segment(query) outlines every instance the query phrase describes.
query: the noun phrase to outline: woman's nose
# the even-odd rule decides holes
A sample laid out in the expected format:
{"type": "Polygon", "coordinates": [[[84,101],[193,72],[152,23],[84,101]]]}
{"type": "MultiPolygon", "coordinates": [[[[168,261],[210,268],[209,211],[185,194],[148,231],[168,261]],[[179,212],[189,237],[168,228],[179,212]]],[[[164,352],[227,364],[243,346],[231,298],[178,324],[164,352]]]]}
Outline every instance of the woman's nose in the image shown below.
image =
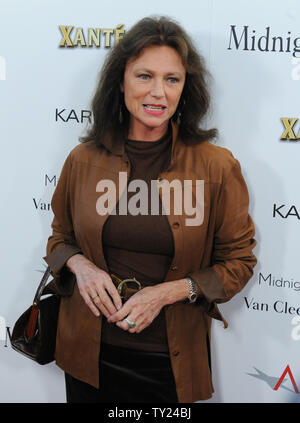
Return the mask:
{"type": "Polygon", "coordinates": [[[164,87],[163,80],[158,79],[154,79],[153,81],[153,85],[151,91],[151,95],[154,97],[163,97],[165,93],[164,92],[164,87]]]}

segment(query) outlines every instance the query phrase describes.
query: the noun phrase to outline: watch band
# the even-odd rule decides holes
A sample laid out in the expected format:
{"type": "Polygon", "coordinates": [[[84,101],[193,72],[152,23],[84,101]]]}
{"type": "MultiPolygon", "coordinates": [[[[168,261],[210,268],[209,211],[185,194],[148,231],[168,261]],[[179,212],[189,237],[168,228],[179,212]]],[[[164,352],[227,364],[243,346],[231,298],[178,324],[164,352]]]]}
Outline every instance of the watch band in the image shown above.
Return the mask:
{"type": "Polygon", "coordinates": [[[196,287],[194,280],[191,277],[187,276],[186,278],[188,281],[190,290],[188,298],[190,303],[194,303],[195,302],[197,298],[197,294],[196,287]]]}

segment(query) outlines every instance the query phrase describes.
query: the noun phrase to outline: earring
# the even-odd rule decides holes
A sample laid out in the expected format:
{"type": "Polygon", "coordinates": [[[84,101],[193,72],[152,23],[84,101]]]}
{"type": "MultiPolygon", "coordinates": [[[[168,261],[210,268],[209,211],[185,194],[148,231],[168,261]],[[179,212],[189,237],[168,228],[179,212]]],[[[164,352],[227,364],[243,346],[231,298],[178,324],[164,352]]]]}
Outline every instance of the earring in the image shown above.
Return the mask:
{"type": "Polygon", "coordinates": [[[179,110],[177,116],[177,122],[176,120],[178,126],[179,124],[180,126],[181,120],[181,113],[179,110]]]}
{"type": "MultiPolygon", "coordinates": [[[[176,121],[178,125],[181,123],[181,116],[182,114],[180,109],[178,109],[177,115],[177,119],[176,121]]],[[[179,104],[179,106],[182,110],[183,109],[186,103],[185,99],[183,97],[181,100],[182,105],[179,104]]]]}

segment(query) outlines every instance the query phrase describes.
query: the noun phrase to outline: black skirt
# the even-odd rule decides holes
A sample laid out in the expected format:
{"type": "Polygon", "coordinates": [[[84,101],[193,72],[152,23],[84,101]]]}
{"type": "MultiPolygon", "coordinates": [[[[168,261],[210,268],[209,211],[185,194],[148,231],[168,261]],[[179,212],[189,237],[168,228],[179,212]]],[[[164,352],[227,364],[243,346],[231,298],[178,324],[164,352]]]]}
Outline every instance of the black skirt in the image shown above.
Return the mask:
{"type": "Polygon", "coordinates": [[[137,402],[144,403],[178,403],[175,383],[170,360],[169,354],[164,352],[155,352],[135,350],[106,344],[102,343],[101,348],[99,367],[99,373],[100,385],[98,389],[65,373],[67,403],[133,403],[137,402]]]}

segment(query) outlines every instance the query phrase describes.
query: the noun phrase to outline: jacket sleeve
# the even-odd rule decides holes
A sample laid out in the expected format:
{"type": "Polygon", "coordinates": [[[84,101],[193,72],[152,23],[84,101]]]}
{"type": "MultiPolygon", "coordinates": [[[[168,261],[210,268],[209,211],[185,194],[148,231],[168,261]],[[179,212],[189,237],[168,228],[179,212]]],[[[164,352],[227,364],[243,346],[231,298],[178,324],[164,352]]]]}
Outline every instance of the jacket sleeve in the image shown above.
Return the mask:
{"type": "Polygon", "coordinates": [[[47,255],[43,258],[50,267],[52,276],[54,277],[54,282],[55,290],[61,295],[71,295],[74,287],[75,277],[73,273],[68,270],[65,264],[68,259],[75,254],[82,253],[80,248],[77,244],[74,234],[72,219],[71,204],[72,186],[71,182],[72,160],[70,153],[65,162],[60,175],[59,180],[53,195],[51,205],[54,215],[52,223],[52,234],[48,239],[46,250],[47,255]]]}
{"type": "Polygon", "coordinates": [[[257,261],[252,251],[257,242],[254,239],[255,230],[253,222],[248,213],[249,201],[249,197],[247,187],[241,172],[240,163],[234,158],[234,164],[229,174],[220,189],[216,204],[216,210],[217,210],[211,263],[210,267],[192,272],[187,275],[194,279],[200,289],[202,294],[199,299],[199,301],[210,315],[225,322],[217,308],[216,303],[223,303],[229,300],[243,288],[249,280],[253,274],[253,269],[257,261]]]}

